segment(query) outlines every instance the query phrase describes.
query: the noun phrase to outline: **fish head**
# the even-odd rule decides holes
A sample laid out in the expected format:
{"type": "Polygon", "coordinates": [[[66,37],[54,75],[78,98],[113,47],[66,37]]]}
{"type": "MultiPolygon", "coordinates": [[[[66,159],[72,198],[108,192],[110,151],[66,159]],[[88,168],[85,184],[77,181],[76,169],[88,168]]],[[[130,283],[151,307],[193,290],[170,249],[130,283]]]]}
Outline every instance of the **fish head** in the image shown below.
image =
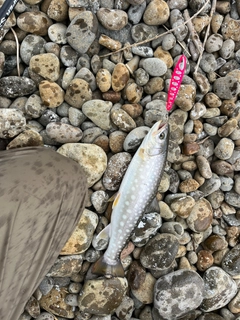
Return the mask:
{"type": "Polygon", "coordinates": [[[168,123],[164,122],[160,120],[160,121],[156,122],[153,126],[148,133],[144,142],[145,145],[144,148],[149,156],[153,156],[167,153],[169,137],[169,128],[168,123]]]}

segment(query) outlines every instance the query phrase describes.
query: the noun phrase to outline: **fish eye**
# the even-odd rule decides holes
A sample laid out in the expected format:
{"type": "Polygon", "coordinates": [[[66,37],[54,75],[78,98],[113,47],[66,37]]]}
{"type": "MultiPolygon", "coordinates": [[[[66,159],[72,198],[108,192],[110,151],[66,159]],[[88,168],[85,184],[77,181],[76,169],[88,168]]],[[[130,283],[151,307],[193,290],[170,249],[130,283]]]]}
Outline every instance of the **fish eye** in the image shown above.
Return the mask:
{"type": "Polygon", "coordinates": [[[165,136],[165,133],[163,131],[159,136],[160,140],[164,140],[165,136]]]}

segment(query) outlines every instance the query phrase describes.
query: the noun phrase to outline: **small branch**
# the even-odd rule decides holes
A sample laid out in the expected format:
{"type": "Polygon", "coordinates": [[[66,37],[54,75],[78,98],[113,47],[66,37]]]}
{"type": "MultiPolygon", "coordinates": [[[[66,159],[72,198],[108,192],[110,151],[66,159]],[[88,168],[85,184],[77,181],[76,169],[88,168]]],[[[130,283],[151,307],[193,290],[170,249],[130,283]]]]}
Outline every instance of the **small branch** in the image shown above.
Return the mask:
{"type": "Polygon", "coordinates": [[[202,53],[204,49],[199,37],[192,23],[192,19],[191,21],[188,10],[187,9],[183,11],[183,16],[185,20],[186,22],[187,20],[187,25],[190,32],[192,42],[193,42],[196,48],[199,52],[201,55],[201,51],[202,53]]]}
{"type": "Polygon", "coordinates": [[[13,28],[10,28],[15,38],[16,44],[16,48],[17,64],[17,69],[18,75],[20,78],[20,74],[19,59],[19,43],[16,32],[15,32],[13,28]]]}
{"type": "MultiPolygon", "coordinates": [[[[100,56],[100,58],[109,56],[115,53],[125,50],[126,48],[130,48],[136,46],[144,44],[151,41],[155,40],[159,38],[175,31],[180,27],[178,26],[174,28],[169,30],[162,34],[159,34],[151,38],[149,38],[145,40],[132,44],[126,47],[124,47],[116,51],[100,56]]],[[[198,16],[201,11],[206,7],[210,0],[207,0],[206,2],[199,11],[194,14],[190,19],[182,23],[184,24],[181,25],[186,25],[189,21],[193,19],[197,16],[198,16]]]]}
{"type": "MultiPolygon", "coordinates": [[[[213,0],[212,3],[212,5],[209,17],[210,18],[209,23],[207,27],[203,43],[203,48],[205,48],[206,42],[209,34],[211,22],[212,18],[216,8],[216,4],[217,0],[213,0]]],[[[194,74],[196,74],[199,67],[199,65],[201,61],[203,53],[203,51],[202,51],[199,56],[197,64],[195,69],[194,74]]]]}

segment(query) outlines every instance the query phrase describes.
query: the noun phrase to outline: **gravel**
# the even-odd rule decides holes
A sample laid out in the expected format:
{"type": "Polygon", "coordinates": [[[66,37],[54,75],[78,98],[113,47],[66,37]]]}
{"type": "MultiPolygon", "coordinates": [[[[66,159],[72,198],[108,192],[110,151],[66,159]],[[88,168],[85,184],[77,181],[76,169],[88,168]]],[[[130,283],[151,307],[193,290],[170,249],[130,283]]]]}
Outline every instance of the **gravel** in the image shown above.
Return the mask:
{"type": "Polygon", "coordinates": [[[119,1],[107,0],[26,0],[18,3],[0,36],[0,150],[36,145],[48,147],[79,162],[87,173],[89,192],[88,202],[77,227],[54,265],[30,300],[19,320],[58,320],[75,319],[121,320],[196,319],[227,320],[240,319],[240,269],[240,173],[240,104],[238,99],[240,90],[240,7],[238,2],[217,1],[215,12],[210,23],[210,11],[214,1],[186,0],[123,0],[119,1]],[[106,248],[107,242],[96,240],[96,235],[109,224],[111,211],[109,198],[118,190],[123,176],[135,152],[152,125],[160,119],[169,121],[170,131],[169,151],[164,173],[155,201],[147,210],[120,256],[127,278],[92,278],[89,269],[106,248]],[[167,93],[172,71],[179,57],[184,53],[187,57],[186,72],[172,111],[168,114],[166,110],[167,93]],[[209,23],[210,30],[198,69],[199,47],[195,45],[194,29],[202,43],[209,23]],[[187,12],[192,17],[205,4],[204,9],[193,18],[192,25],[183,24],[187,12]],[[20,59],[18,63],[15,39],[10,27],[15,30],[20,46],[20,59]],[[175,27],[171,33],[165,31],[175,27]]]}

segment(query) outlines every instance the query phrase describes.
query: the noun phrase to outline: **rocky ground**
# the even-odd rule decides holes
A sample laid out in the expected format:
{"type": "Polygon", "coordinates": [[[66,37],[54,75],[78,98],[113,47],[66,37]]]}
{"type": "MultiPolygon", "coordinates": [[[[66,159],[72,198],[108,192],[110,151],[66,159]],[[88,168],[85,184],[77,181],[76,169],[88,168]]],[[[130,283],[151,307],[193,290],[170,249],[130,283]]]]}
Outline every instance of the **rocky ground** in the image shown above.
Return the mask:
{"type": "Polygon", "coordinates": [[[20,0],[0,34],[0,146],[2,150],[31,145],[44,145],[79,162],[88,176],[89,200],[80,222],[58,259],[26,306],[26,310],[19,320],[85,319],[120,320],[136,319],[145,320],[177,319],[220,320],[240,319],[240,127],[240,105],[238,98],[240,91],[240,1],[172,0],[117,0],[20,0]],[[107,245],[96,241],[96,235],[110,222],[111,204],[107,201],[118,189],[122,178],[134,154],[150,127],[159,119],[170,122],[170,137],[168,159],[155,203],[148,209],[121,255],[127,278],[93,278],[88,268],[101,256],[107,245]],[[169,115],[166,109],[167,93],[172,71],[181,53],[188,57],[186,72],[175,104],[169,115]]]}

